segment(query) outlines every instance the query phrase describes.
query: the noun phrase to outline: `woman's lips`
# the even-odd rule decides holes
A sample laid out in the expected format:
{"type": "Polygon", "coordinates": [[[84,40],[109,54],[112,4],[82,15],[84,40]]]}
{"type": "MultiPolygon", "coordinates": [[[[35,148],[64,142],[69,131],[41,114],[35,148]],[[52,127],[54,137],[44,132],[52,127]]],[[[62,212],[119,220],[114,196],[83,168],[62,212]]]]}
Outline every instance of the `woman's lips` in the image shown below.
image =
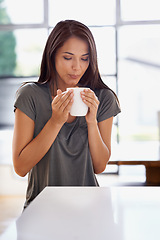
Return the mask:
{"type": "Polygon", "coordinates": [[[77,79],[81,76],[79,75],[75,75],[69,74],[70,78],[75,79],[77,79]]]}

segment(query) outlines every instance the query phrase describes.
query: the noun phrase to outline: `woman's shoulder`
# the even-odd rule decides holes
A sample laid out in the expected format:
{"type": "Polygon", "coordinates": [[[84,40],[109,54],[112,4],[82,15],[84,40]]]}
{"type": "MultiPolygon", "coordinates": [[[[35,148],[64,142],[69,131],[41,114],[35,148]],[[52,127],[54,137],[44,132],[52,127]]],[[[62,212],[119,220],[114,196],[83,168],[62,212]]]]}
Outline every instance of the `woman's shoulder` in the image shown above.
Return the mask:
{"type": "Polygon", "coordinates": [[[35,82],[30,82],[22,85],[19,89],[17,93],[14,105],[14,112],[16,108],[18,108],[33,120],[35,120],[37,112],[41,112],[42,107],[45,106],[46,108],[46,103],[51,102],[49,102],[47,97],[45,96],[48,96],[44,85],[38,84],[35,82]]]}
{"type": "Polygon", "coordinates": [[[21,95],[31,95],[36,96],[34,95],[40,94],[38,93],[46,89],[46,84],[42,84],[44,85],[37,83],[39,82],[28,82],[26,83],[25,83],[19,88],[17,92],[18,96],[21,95]]]}
{"type": "Polygon", "coordinates": [[[98,98],[100,101],[104,99],[108,100],[112,100],[111,101],[115,99],[116,97],[114,93],[111,89],[107,88],[102,88],[104,89],[95,89],[95,93],[98,98]]]}
{"type": "Polygon", "coordinates": [[[118,99],[113,91],[110,89],[104,88],[106,89],[97,89],[95,92],[100,102],[97,114],[98,123],[99,122],[109,118],[117,115],[121,111],[120,108],[119,104],[118,99]]]}
{"type": "Polygon", "coordinates": [[[36,86],[37,85],[33,82],[26,82],[28,83],[23,83],[20,87],[17,92],[19,94],[28,93],[32,91],[34,91],[34,90],[36,86]]]}

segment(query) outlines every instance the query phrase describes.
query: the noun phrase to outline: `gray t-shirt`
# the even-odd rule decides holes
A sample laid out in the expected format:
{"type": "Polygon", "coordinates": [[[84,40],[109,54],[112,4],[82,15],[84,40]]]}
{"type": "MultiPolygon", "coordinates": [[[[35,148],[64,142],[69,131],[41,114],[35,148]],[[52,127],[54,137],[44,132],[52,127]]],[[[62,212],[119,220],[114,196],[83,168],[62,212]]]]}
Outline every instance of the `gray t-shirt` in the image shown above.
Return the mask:
{"type": "MultiPolygon", "coordinates": [[[[49,150],[36,166],[35,165],[28,175],[28,184],[25,207],[47,186],[98,186],[98,184],[94,171],[91,157],[89,149],[87,125],[85,117],[78,117],[71,123],[65,123],[61,129],[49,150]]],[[[37,83],[28,83],[19,89],[14,107],[19,109],[35,122],[34,138],[38,135],[52,115],[52,110],[51,105],[52,99],[48,83],[42,85],[37,83]]],[[[115,116],[121,111],[114,95],[109,89],[98,89],[94,91],[100,102],[97,114],[97,118],[98,122],[102,121],[113,116],[115,116]]]]}

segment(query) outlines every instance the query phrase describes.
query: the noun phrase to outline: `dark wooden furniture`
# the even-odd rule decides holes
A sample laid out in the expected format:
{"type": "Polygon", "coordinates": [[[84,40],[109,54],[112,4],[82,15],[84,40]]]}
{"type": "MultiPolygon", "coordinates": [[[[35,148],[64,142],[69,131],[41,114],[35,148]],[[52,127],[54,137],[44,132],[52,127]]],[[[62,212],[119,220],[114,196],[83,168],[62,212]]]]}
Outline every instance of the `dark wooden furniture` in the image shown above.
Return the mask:
{"type": "Polygon", "coordinates": [[[151,160],[120,160],[113,161],[115,160],[111,160],[107,163],[110,164],[119,166],[124,165],[144,165],[146,170],[146,184],[155,184],[160,185],[160,160],[155,161],[151,160]]]}

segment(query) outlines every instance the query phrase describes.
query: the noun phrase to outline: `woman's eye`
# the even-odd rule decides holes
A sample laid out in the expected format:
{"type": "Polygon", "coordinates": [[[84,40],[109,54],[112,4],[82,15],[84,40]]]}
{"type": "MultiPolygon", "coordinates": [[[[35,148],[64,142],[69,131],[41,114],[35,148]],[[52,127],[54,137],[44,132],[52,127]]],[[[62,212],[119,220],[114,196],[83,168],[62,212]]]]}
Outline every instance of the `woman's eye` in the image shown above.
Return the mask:
{"type": "Polygon", "coordinates": [[[88,61],[88,58],[82,58],[82,61],[88,61]]]}
{"type": "Polygon", "coordinates": [[[65,60],[71,60],[71,57],[64,57],[65,60]]]}

